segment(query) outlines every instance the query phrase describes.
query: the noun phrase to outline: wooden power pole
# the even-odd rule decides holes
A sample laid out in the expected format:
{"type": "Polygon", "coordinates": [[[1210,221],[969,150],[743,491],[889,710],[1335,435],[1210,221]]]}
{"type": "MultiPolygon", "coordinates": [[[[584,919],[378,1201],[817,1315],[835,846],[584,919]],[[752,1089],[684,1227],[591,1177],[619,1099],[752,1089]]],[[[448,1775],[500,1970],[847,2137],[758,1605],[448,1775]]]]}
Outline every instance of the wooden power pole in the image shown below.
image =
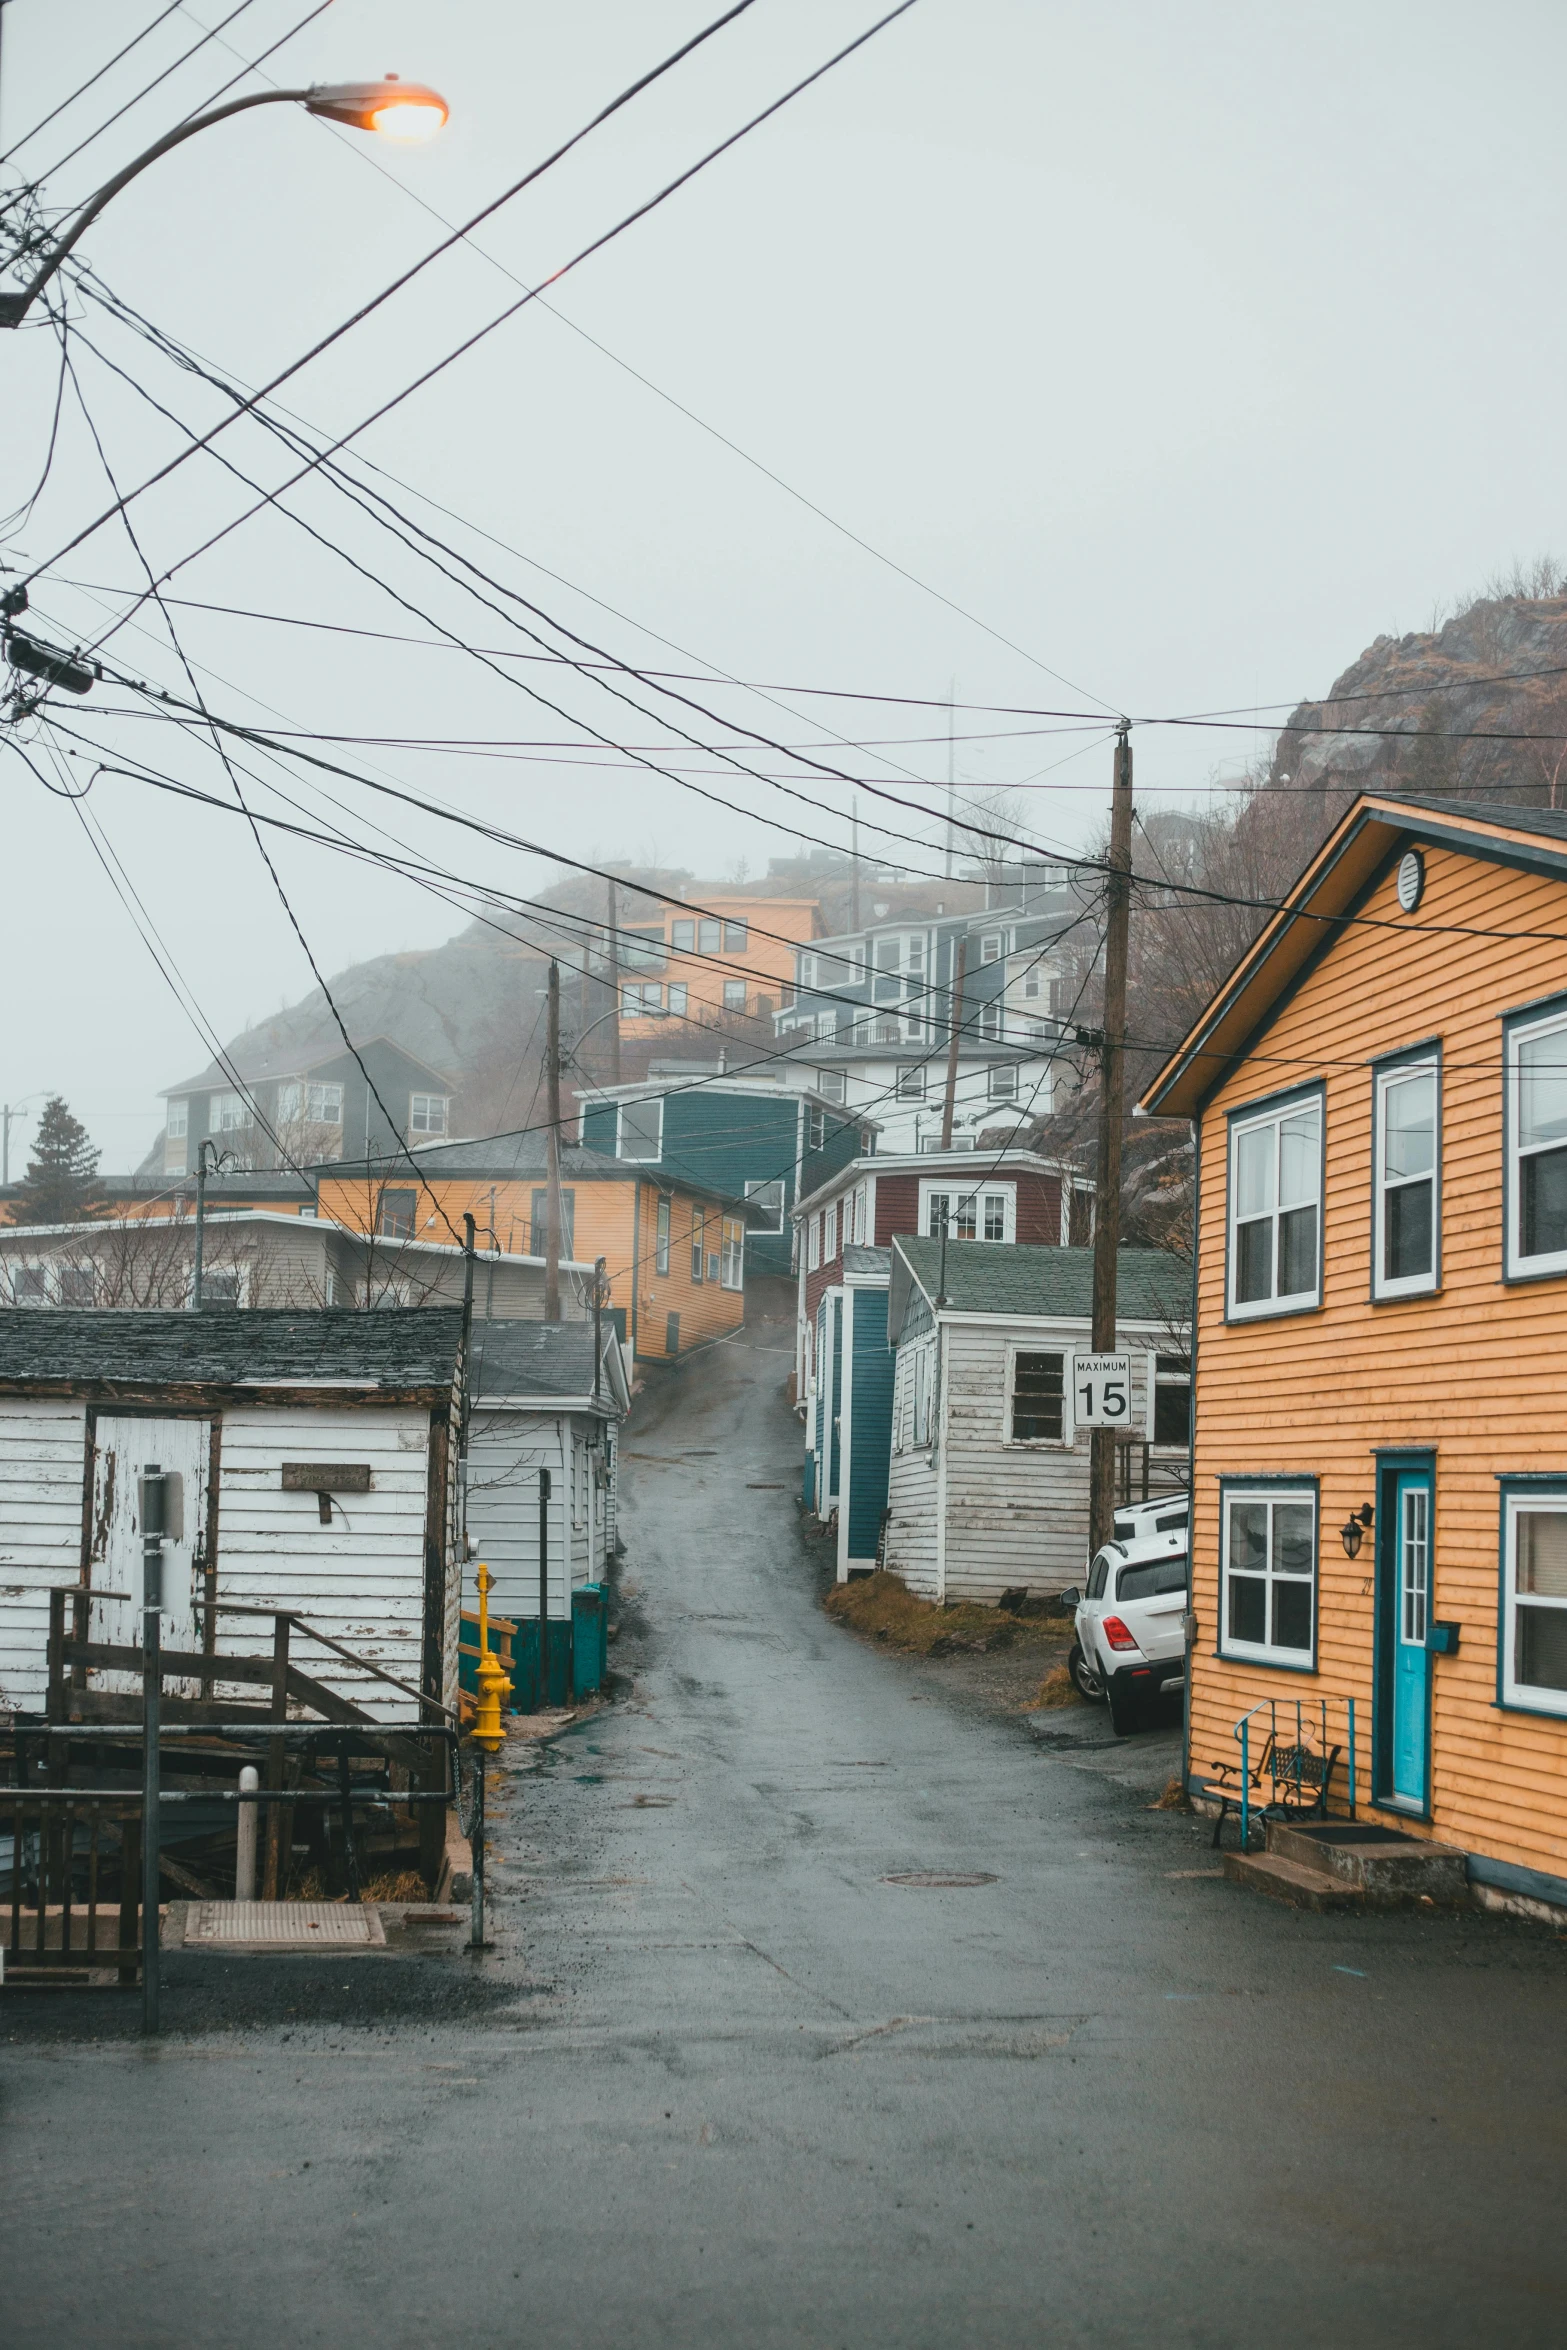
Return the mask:
{"type": "Polygon", "coordinates": [[[618,948],[618,910],[616,885],[612,878],[607,881],[607,934],[608,982],[611,993],[611,1006],[607,1019],[609,1035],[609,1069],[611,1086],[621,1083],[620,1034],[620,994],[618,948]]]}
{"type": "Polygon", "coordinates": [[[949,1005],[949,1043],[941,1133],[941,1147],[944,1152],[951,1147],[959,1063],[959,1051],[966,969],[966,936],[958,938],[949,1005]]]}
{"type": "MultiPolygon", "coordinates": [[[[1117,1264],[1119,1243],[1132,819],[1132,757],[1128,723],[1122,720],[1117,732],[1106,897],[1105,965],[1092,1305],[1092,1348],[1095,1353],[1114,1353],[1117,1341],[1117,1264]]],[[[1091,1431],[1090,1555],[1113,1537],[1116,1431],[1102,1426],[1091,1431]]]]}
{"type": "Polygon", "coordinates": [[[545,1321],[560,1322],[561,1193],[560,1178],[560,991],[558,963],[552,959],[548,970],[547,1027],[548,1126],[546,1140],[547,1187],[545,1253],[545,1321]]]}

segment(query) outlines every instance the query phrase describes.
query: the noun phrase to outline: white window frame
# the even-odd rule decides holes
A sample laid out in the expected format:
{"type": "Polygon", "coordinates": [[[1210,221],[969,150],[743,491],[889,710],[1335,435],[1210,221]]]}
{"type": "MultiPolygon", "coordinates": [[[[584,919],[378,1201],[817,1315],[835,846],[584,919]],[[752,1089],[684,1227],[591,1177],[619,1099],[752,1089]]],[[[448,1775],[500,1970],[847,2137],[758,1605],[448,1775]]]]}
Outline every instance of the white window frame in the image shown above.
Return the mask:
{"type": "Polygon", "coordinates": [[[237,1092],[212,1093],[208,1101],[208,1133],[246,1132],[253,1124],[253,1113],[246,1098],[237,1092]]]}
{"type": "Polygon", "coordinates": [[[758,1203],[765,1206],[773,1203],[761,1201],[761,1194],[776,1191],[776,1217],[772,1223],[752,1225],[752,1229],[758,1231],[783,1232],[786,1208],[785,1182],[781,1179],[746,1179],[744,1186],[744,1195],[748,1203],[758,1203]]]}
{"type": "Polygon", "coordinates": [[[737,1218],[725,1217],[722,1224],[722,1258],[720,1270],[720,1285],[723,1289],[739,1292],[744,1288],[744,1259],[745,1227],[743,1221],[737,1218]]]}
{"type": "Polygon", "coordinates": [[[724,954],[744,955],[748,953],[748,922],[744,919],[724,918],[723,930],[724,954]]]}
{"type": "Polygon", "coordinates": [[[1522,1248],[1522,1193],[1521,1168],[1524,1157],[1542,1156],[1561,1145],[1547,1143],[1525,1153],[1520,1142],[1522,1127],[1522,1075],[1519,1049],[1527,1042],[1555,1034],[1561,1037],[1561,1059],[1567,1063],[1567,1012],[1559,1008],[1537,1018],[1508,1021],[1505,1029],[1506,1141],[1506,1275],[1511,1279],[1547,1277],[1567,1270],[1567,1250],[1525,1255],[1522,1248]]]}
{"type": "Polygon", "coordinates": [[[924,1102],[926,1089],[925,1081],[926,1073],[923,1063],[899,1064],[895,1081],[895,1098],[899,1101],[924,1102]]]}
{"type": "Polygon", "coordinates": [[[189,1103],[187,1098],[168,1101],[166,1116],[166,1134],[169,1139],[183,1139],[187,1137],[189,1128],[189,1103]]]}
{"type": "MultiPolygon", "coordinates": [[[[1518,1618],[1517,1565],[1518,1518],[1527,1512],[1567,1517],[1567,1483],[1553,1486],[1524,1486],[1504,1491],[1503,1566],[1499,1636],[1499,1696],[1503,1706],[1567,1717],[1567,1691],[1519,1680],[1516,1669],[1518,1618]]],[[[1527,1607],[1567,1610],[1567,1600],[1535,1596],[1524,1600],[1527,1607]]]]}
{"type": "Polygon", "coordinates": [[[666,1277],[670,1271],[672,1204],[670,1195],[662,1193],[657,1196],[655,1215],[655,1273],[666,1277]]]}
{"type": "Polygon", "coordinates": [[[1319,1492],[1311,1481],[1258,1479],[1254,1484],[1240,1481],[1223,1486],[1221,1497],[1221,1561],[1217,1652],[1222,1657],[1300,1672],[1316,1672],[1321,1572],[1321,1534],[1319,1492]],[[1279,1582],[1294,1586],[1308,1579],[1276,1574],[1273,1565],[1274,1546],[1272,1510],[1281,1505],[1309,1506],[1312,1522],[1312,1565],[1309,1580],[1310,1602],[1310,1642],[1306,1648],[1287,1646],[1272,1641],[1274,1584],[1279,1582]],[[1270,1505],[1268,1564],[1263,1577],[1265,1593],[1265,1627],[1270,1636],[1260,1643],[1235,1638],[1229,1631],[1231,1513],[1235,1506],[1270,1505]]]}
{"type": "Polygon", "coordinates": [[[845,1073],[841,1070],[816,1070],[814,1074],[816,1089],[828,1100],[841,1106],[845,1099],[845,1073]]]}
{"type": "Polygon", "coordinates": [[[1324,1088],[1316,1087],[1271,1102],[1231,1118],[1228,1145],[1226,1208],[1226,1317],[1233,1321],[1256,1319],[1316,1309],[1321,1306],[1324,1251],[1324,1183],[1326,1108],[1324,1088]],[[1299,1207],[1314,1206],[1316,1213],[1315,1278],[1310,1289],[1245,1301],[1237,1300],[1239,1203],[1238,1163],[1243,1137],[1267,1128],[1274,1129],[1274,1205],[1266,1212],[1272,1219],[1272,1265],[1275,1282],[1278,1274],[1278,1231],[1281,1215],[1299,1207]],[[1312,1111],[1318,1120],[1314,1199],[1280,1203],[1277,1188],[1279,1134],[1285,1124],[1312,1111]]]}
{"type": "Polygon", "coordinates": [[[1004,951],[1004,933],[994,932],[983,935],[980,942],[980,963],[982,967],[995,963],[1003,959],[1004,951]]]}
{"type": "Polygon", "coordinates": [[[426,1093],[410,1093],[410,1132],[432,1135],[445,1135],[448,1130],[449,1096],[426,1093]]]}
{"type": "Polygon", "coordinates": [[[1076,1435],[1070,1359],[1072,1348],[1068,1342],[1027,1334],[1008,1341],[1005,1348],[1004,1379],[1001,1401],[1001,1442],[1009,1449],[1029,1451],[1061,1451],[1072,1448],[1076,1435]],[[1062,1431],[1058,1437],[1019,1437],[1012,1434],[1017,1359],[1021,1355],[1057,1355],[1062,1364],[1062,1431]]]}
{"type": "Polygon", "coordinates": [[[688,985],[684,982],[669,982],[666,993],[667,1011],[670,1016],[682,1018],[687,1017],[688,997],[688,985]]]}
{"type": "Polygon", "coordinates": [[[616,1156],[630,1164],[655,1164],[662,1160],[662,1137],[664,1101],[662,1096],[643,1096],[617,1104],[616,1127],[616,1156]],[[642,1111],[651,1106],[657,1109],[657,1148],[651,1152],[631,1153],[624,1149],[626,1114],[628,1110],[642,1111]]]}
{"type": "Polygon", "coordinates": [[[748,998],[747,982],[742,979],[726,979],[723,983],[722,1002],[724,1010],[745,1012],[748,998]]]}
{"type": "Polygon", "coordinates": [[[824,1147],[826,1136],[826,1112],[820,1106],[806,1105],[806,1148],[812,1153],[820,1151],[824,1147]]]}
{"type": "Polygon", "coordinates": [[[821,1262],[821,1217],[819,1212],[812,1215],[808,1222],[807,1253],[807,1271],[818,1270],[821,1262]]]}
{"type": "Polygon", "coordinates": [[[669,935],[670,951],[693,955],[696,951],[696,930],[695,919],[690,917],[671,918],[669,935]],[[679,935],[682,931],[687,934],[683,937],[679,935]]]}
{"type": "Polygon", "coordinates": [[[823,1256],[826,1263],[834,1262],[838,1253],[838,1230],[839,1220],[838,1205],[835,1200],[827,1206],[823,1215],[823,1256]]]}
{"type": "Polygon", "coordinates": [[[998,1042],[1002,1040],[1002,1022],[1003,1008],[1001,1000],[998,996],[985,1002],[980,1007],[979,1033],[982,1041],[998,1042]]]}
{"type": "MultiPolygon", "coordinates": [[[[986,1201],[999,1195],[1003,1201],[1004,1230],[1001,1244],[1014,1244],[1016,1237],[1017,1186],[1015,1182],[992,1182],[966,1183],[962,1178],[920,1178],[918,1231],[923,1236],[930,1236],[930,1210],[932,1199],[945,1195],[954,1201],[954,1214],[959,1200],[972,1199],[974,1204],[975,1240],[986,1240],[986,1201]]],[[[949,1238],[957,1238],[956,1232],[949,1230],[949,1238]]]]}
{"type": "Polygon", "coordinates": [[[1379,1301],[1428,1294],[1439,1288],[1441,1252],[1442,1164],[1442,1094],[1440,1054],[1435,1051],[1418,1053],[1378,1068],[1374,1074],[1372,1229],[1373,1294],[1379,1301]],[[1393,1087],[1416,1078],[1430,1078],[1434,1096],[1434,1154],[1431,1174],[1390,1183],[1386,1180],[1384,1145],[1386,1100],[1393,1087]],[[1389,1193],[1428,1179],[1432,1188],[1432,1238],[1430,1270],[1396,1279],[1385,1272],[1386,1204],[1389,1193]]]}
{"type": "Polygon", "coordinates": [[[993,1101],[1016,1101],[1019,1094],[1018,1065],[1015,1061],[989,1065],[987,1073],[987,1097],[993,1101]]]}

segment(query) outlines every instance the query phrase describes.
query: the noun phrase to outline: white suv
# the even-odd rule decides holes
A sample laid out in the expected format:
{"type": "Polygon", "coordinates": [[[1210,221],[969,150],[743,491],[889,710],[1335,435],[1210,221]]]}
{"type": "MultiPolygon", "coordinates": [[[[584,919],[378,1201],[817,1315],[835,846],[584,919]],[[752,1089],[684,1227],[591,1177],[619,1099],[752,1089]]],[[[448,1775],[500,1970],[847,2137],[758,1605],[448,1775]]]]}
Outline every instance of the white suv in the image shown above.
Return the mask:
{"type": "Polygon", "coordinates": [[[1075,1637],[1067,1665],[1080,1694],[1094,1702],[1108,1701],[1115,1733],[1123,1736],[1136,1726],[1139,1715],[1160,1695],[1182,1688],[1185,1680],[1185,1615],[1189,1582],[1188,1534],[1184,1522],[1180,1527],[1107,1544],[1093,1557],[1085,1590],[1062,1593],[1062,1604],[1075,1608],[1075,1637]]]}

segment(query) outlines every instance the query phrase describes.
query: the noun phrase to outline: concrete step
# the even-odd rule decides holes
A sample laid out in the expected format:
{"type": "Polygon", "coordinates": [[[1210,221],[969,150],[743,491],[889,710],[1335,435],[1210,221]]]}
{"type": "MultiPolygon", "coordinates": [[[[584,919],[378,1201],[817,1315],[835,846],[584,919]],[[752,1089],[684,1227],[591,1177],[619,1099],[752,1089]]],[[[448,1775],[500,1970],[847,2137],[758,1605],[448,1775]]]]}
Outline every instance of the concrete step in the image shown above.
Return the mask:
{"type": "Polygon", "coordinates": [[[1468,1905],[1467,1855],[1461,1850],[1376,1823],[1338,1821],[1299,1823],[1269,1820],[1266,1833],[1267,1853],[1310,1869],[1322,1871],[1360,1892],[1369,1906],[1402,1906],[1426,1900],[1444,1906],[1468,1905]]]}
{"type": "Polygon", "coordinates": [[[1365,1905],[1360,1890],[1327,1871],[1272,1853],[1255,1854],[1226,1851],[1222,1856],[1223,1872],[1229,1880],[1266,1894],[1293,1907],[1320,1912],[1359,1910],[1365,1905]]]}

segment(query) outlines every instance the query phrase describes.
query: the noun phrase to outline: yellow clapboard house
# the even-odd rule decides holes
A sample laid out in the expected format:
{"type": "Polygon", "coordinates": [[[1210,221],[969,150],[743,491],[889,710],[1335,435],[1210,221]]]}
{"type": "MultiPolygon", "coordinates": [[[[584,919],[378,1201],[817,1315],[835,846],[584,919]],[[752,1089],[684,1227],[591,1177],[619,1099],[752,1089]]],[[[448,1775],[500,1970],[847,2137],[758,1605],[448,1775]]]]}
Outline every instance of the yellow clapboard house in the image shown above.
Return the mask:
{"type": "Polygon", "coordinates": [[[1234,1786],[1243,1717],[1254,1764],[1271,1726],[1339,1749],[1329,1804],[1346,1809],[1352,1752],[1357,1817],[1462,1848],[1482,1899],[1567,1905],[1567,815],[1365,795],[1352,808],[1143,1098],[1145,1112],[1189,1117],[1196,1127],[1198,1219],[1188,1776],[1196,1796],[1234,1786]]]}

